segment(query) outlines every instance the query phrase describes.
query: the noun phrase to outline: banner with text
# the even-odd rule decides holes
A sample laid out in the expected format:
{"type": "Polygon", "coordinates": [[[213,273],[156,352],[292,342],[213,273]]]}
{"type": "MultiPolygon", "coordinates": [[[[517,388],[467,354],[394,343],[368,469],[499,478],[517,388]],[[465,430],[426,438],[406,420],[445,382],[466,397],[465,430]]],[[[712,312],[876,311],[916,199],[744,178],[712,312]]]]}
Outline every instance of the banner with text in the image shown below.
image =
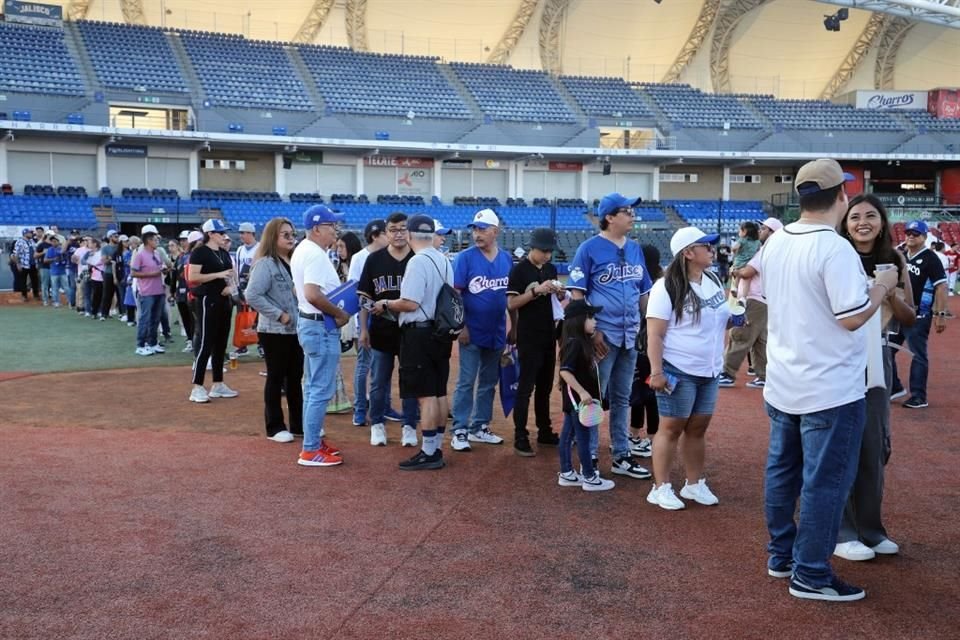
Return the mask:
{"type": "Polygon", "coordinates": [[[927,92],[923,91],[857,91],[855,108],[877,110],[908,110],[924,109],[927,102],[927,92]]]}
{"type": "Polygon", "coordinates": [[[63,10],[61,6],[27,2],[23,2],[16,0],[4,0],[4,12],[6,21],[11,22],[57,26],[61,25],[63,18],[63,10]]]}
{"type": "Polygon", "coordinates": [[[364,157],[364,162],[365,166],[378,167],[394,167],[402,169],[427,169],[434,167],[434,158],[399,157],[379,155],[364,157]]]}

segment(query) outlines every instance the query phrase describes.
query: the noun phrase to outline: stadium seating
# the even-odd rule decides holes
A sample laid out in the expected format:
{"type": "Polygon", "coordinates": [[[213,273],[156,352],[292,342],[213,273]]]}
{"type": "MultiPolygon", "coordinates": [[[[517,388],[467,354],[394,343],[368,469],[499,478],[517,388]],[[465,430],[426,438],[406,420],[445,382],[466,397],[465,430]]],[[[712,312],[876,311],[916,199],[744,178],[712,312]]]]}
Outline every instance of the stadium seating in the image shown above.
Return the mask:
{"type": "Polygon", "coordinates": [[[411,110],[416,117],[467,119],[471,114],[460,96],[438,69],[438,58],[355,52],[345,48],[301,45],[298,49],[325,102],[328,112],[406,117],[411,110]]]}
{"type": "Polygon", "coordinates": [[[937,132],[960,133],[960,119],[937,118],[926,111],[918,110],[903,110],[896,113],[906,118],[923,133],[928,131],[933,132],[937,132]]]}
{"type": "Polygon", "coordinates": [[[672,208],[687,222],[702,229],[704,232],[716,231],[719,217],[720,231],[726,234],[732,234],[737,232],[742,221],[749,220],[764,220],[767,216],[761,201],[727,201],[721,202],[714,200],[709,201],[699,200],[668,200],[661,203],[672,208]]]}
{"type": "Polygon", "coordinates": [[[842,105],[820,100],[779,100],[770,95],[739,96],[753,105],[777,127],[782,129],[805,130],[876,131],[902,131],[903,127],[887,112],[878,110],[857,109],[850,105],[842,105]]]}
{"type": "Polygon", "coordinates": [[[314,109],[302,81],[297,75],[287,54],[282,45],[272,42],[249,40],[241,36],[190,31],[180,32],[180,39],[196,72],[206,99],[211,105],[295,111],[308,111],[314,109]]]}
{"type": "Polygon", "coordinates": [[[92,209],[100,202],[96,199],[83,196],[58,196],[54,195],[13,195],[0,198],[0,224],[15,226],[39,224],[46,226],[55,224],[64,229],[88,229],[96,226],[96,219],[92,209]]]}
{"type": "Polygon", "coordinates": [[[0,91],[71,96],[84,96],[84,88],[77,67],[64,42],[64,33],[62,29],[29,26],[0,22],[0,87],[0,91]]]}
{"type": "Polygon", "coordinates": [[[78,21],[77,25],[99,81],[106,87],[129,90],[139,88],[153,92],[187,93],[188,89],[180,71],[176,64],[173,51],[163,31],[159,28],[92,21],[78,21]]]}
{"type": "Polygon", "coordinates": [[[483,112],[493,120],[571,124],[576,120],[573,112],[563,100],[544,71],[518,70],[508,66],[452,62],[450,66],[475,100],[483,112]]]}
{"type": "Polygon", "coordinates": [[[584,113],[591,116],[645,119],[651,119],[655,116],[642,98],[622,79],[614,78],[569,76],[560,76],[559,81],[570,94],[584,113]]]}
{"type": "Polygon", "coordinates": [[[641,85],[643,91],[650,96],[671,122],[686,128],[703,128],[722,129],[727,126],[731,129],[762,129],[763,125],[750,111],[733,96],[708,94],[685,84],[671,84],[650,83],[641,85]]]}

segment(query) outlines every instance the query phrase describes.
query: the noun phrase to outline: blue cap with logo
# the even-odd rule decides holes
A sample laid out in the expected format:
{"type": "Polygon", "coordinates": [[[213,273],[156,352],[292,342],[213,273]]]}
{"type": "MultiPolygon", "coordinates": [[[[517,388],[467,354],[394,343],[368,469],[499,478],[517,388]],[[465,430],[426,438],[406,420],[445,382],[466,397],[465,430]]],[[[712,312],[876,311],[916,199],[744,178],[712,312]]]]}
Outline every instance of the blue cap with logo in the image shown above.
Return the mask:
{"type": "Polygon", "coordinates": [[[203,223],[202,227],[202,231],[209,233],[225,233],[229,228],[224,224],[222,220],[215,218],[210,218],[203,223]]]}
{"type": "Polygon", "coordinates": [[[908,223],[905,228],[905,232],[913,232],[924,235],[928,234],[929,230],[928,225],[924,221],[920,220],[915,220],[908,223]]]}
{"type": "Polygon", "coordinates": [[[313,227],[322,224],[336,224],[344,220],[344,214],[333,211],[324,205],[318,204],[309,208],[304,212],[303,221],[305,230],[309,232],[313,227]]]}
{"type": "Polygon", "coordinates": [[[642,202],[642,198],[638,197],[634,198],[628,198],[616,192],[608,194],[601,199],[597,209],[597,214],[602,218],[607,215],[616,213],[618,209],[625,208],[634,207],[642,202]]]}
{"type": "Polygon", "coordinates": [[[33,230],[29,228],[25,228],[21,230],[21,235],[25,235],[33,232],[33,230]]]}

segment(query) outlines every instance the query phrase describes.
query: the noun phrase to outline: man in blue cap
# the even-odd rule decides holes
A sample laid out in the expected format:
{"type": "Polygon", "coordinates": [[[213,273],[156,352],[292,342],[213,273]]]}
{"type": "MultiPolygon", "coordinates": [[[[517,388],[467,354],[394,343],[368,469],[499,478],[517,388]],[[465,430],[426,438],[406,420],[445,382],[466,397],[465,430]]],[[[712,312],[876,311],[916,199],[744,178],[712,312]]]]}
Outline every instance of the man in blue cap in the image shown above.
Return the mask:
{"type": "Polygon", "coordinates": [[[334,466],[342,463],[341,452],[324,440],[324,422],[327,406],[334,394],[340,355],[340,328],[350,320],[350,315],[329,300],[328,294],[340,286],[340,279],[327,253],[337,242],[338,226],[344,216],[322,205],[315,205],[306,210],[303,219],[306,238],[295,249],[291,259],[291,270],[298,302],[298,338],[304,352],[303,418],[304,440],[298,464],[305,466],[334,466]],[[335,318],[337,328],[332,330],[327,328],[324,320],[325,316],[335,318]]]}
{"type": "MultiPolygon", "coordinates": [[[[928,407],[927,384],[929,370],[928,343],[931,324],[939,334],[946,328],[947,308],[947,278],[941,259],[925,245],[930,230],[922,219],[909,222],[905,228],[906,261],[914,298],[913,302],[917,315],[916,323],[910,327],[903,327],[901,333],[890,340],[901,346],[905,340],[913,356],[910,367],[909,382],[910,397],[902,405],[907,408],[917,409],[928,407]]],[[[899,378],[894,358],[893,367],[893,391],[891,399],[902,397],[906,392],[899,378]]]]}
{"type": "MultiPolygon", "coordinates": [[[[628,436],[629,403],[637,354],[636,341],[652,282],[646,270],[644,256],[639,244],[627,237],[633,228],[635,217],[633,207],[641,202],[641,198],[627,198],[617,192],[602,197],[597,210],[601,232],[580,245],[572,262],[567,286],[574,299],[586,299],[590,305],[603,308],[596,318],[595,348],[601,359],[599,365],[601,390],[605,389],[610,405],[610,432],[614,459],[611,467],[612,473],[639,479],[649,479],[650,471],[635,463],[628,436]]],[[[596,459],[598,451],[598,433],[595,428],[591,433],[591,454],[596,459]]]]}

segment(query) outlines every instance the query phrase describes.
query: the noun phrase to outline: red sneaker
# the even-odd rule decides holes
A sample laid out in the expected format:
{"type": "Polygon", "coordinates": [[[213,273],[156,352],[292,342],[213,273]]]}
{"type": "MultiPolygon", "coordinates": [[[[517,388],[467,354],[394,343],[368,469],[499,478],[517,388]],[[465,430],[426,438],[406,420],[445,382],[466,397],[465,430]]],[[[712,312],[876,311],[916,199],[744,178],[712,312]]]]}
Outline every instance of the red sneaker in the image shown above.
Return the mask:
{"type": "Polygon", "coordinates": [[[302,451],[298,459],[297,464],[304,466],[316,466],[320,467],[340,465],[343,461],[341,458],[321,449],[314,451],[302,451]]]}
{"type": "Polygon", "coordinates": [[[333,456],[341,456],[341,450],[325,439],[322,439],[320,445],[319,450],[333,456]]]}

